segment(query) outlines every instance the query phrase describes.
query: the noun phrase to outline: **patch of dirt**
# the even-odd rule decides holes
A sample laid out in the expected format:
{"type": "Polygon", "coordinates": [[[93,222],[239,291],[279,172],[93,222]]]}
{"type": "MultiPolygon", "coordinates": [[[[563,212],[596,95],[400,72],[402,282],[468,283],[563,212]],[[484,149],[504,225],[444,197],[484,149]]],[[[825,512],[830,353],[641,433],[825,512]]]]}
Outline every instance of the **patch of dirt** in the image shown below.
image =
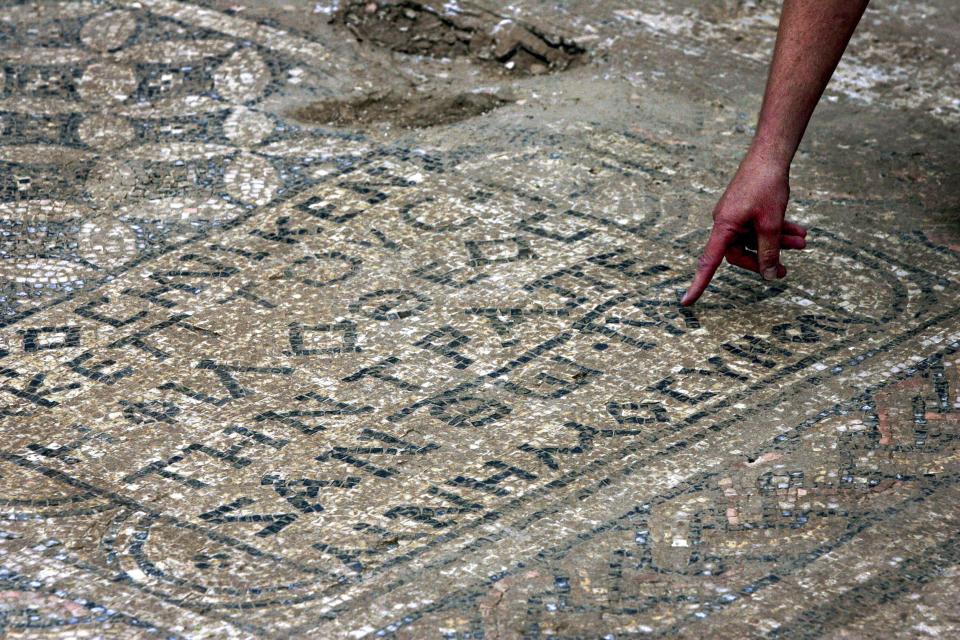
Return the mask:
{"type": "Polygon", "coordinates": [[[535,74],[564,70],[586,59],[586,50],[571,39],[546,32],[538,27],[513,20],[473,3],[447,0],[383,0],[377,1],[345,0],[331,20],[346,26],[357,38],[397,52],[443,58],[466,56],[499,65],[512,73],[535,74]]]}
{"type": "Polygon", "coordinates": [[[491,93],[462,92],[454,94],[416,93],[401,95],[394,93],[367,95],[350,99],[332,99],[317,101],[295,110],[291,115],[298,120],[309,123],[342,126],[362,125],[369,123],[388,122],[402,127],[419,128],[452,123],[485,113],[511,101],[491,93]]]}

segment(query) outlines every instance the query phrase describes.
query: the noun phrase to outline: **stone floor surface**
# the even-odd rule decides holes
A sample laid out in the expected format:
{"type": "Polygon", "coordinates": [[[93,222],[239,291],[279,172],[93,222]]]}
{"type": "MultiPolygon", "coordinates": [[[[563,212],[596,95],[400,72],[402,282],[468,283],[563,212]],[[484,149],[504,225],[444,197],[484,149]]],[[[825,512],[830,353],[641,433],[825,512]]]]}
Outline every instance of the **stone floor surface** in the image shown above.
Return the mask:
{"type": "Polygon", "coordinates": [[[709,214],[750,138],[780,7],[760,0],[467,3],[210,0],[0,1],[0,634],[7,638],[772,638],[960,638],[960,214],[958,4],[874,2],[822,102],[794,166],[789,217],[810,226],[810,249],[784,256],[790,275],[775,284],[724,266],[699,305],[677,306],[709,227],[709,214]]]}

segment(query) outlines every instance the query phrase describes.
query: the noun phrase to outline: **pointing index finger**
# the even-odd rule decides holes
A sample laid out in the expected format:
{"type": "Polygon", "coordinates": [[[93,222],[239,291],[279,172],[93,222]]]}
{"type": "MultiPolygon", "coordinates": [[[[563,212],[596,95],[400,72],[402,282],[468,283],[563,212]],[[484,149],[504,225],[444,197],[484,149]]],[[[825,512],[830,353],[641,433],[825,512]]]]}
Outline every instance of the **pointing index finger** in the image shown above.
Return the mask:
{"type": "Polygon", "coordinates": [[[715,224],[701,258],[699,258],[697,270],[691,285],[681,300],[681,305],[688,306],[694,303],[703,293],[723,260],[728,244],[735,235],[732,230],[715,224]]]}

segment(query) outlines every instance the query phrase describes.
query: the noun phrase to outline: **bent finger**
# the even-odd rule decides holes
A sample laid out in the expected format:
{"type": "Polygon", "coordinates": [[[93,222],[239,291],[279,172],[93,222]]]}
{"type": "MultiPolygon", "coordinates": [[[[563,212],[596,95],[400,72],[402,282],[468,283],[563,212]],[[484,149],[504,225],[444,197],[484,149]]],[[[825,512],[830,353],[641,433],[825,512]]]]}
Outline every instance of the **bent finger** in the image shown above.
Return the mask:
{"type": "Polygon", "coordinates": [[[806,241],[804,237],[793,235],[783,235],[780,239],[780,245],[781,249],[799,250],[806,248],[806,241]]]}
{"type": "Polygon", "coordinates": [[[782,233],[788,235],[794,235],[804,237],[807,235],[807,229],[801,225],[787,221],[784,221],[782,228],[782,233]]]}
{"type": "Polygon", "coordinates": [[[759,262],[756,253],[751,251],[747,251],[742,247],[730,247],[727,251],[725,257],[728,262],[733,265],[759,274],[759,262]]]}
{"type": "Polygon", "coordinates": [[[778,276],[778,267],[780,263],[780,228],[770,228],[757,231],[757,252],[759,261],[760,273],[765,280],[775,280],[778,276]]]}
{"type": "MultiPolygon", "coordinates": [[[[745,250],[741,247],[731,247],[727,252],[725,257],[729,263],[735,266],[755,273],[759,273],[759,263],[757,255],[755,252],[745,250]]],[[[782,264],[777,266],[777,277],[781,278],[785,277],[787,273],[787,269],[782,264]]]]}
{"type": "MultiPolygon", "coordinates": [[[[795,235],[783,234],[780,238],[780,245],[781,249],[804,249],[806,246],[806,241],[804,237],[795,235]]],[[[755,238],[749,238],[744,240],[744,246],[749,249],[755,251],[757,250],[757,242],[755,238]]]]}

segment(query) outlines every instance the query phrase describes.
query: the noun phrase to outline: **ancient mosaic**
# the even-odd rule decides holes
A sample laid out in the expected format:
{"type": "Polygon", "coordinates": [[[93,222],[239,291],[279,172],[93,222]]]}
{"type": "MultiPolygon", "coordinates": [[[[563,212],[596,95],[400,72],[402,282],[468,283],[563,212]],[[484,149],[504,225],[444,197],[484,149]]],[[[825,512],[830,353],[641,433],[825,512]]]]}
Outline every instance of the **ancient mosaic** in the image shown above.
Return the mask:
{"type": "Polygon", "coordinates": [[[495,157],[479,142],[422,147],[293,123],[263,105],[312,68],[336,78],[337,59],[309,37],[198,4],[153,0],[4,5],[0,10],[3,68],[0,78],[0,510],[0,628],[14,637],[449,637],[695,637],[723,628],[729,637],[815,638],[843,625],[848,609],[880,603],[917,583],[956,584],[960,522],[957,445],[960,422],[960,263],[956,253],[919,234],[852,236],[838,225],[816,227],[817,254],[796,257],[796,276],[771,286],[736,270],[724,269],[701,305],[678,307],[705,230],[677,185],[696,182],[684,140],[597,129],[575,150],[542,138],[495,157]],[[829,576],[862,574],[855,587],[831,590],[829,576]]]}

